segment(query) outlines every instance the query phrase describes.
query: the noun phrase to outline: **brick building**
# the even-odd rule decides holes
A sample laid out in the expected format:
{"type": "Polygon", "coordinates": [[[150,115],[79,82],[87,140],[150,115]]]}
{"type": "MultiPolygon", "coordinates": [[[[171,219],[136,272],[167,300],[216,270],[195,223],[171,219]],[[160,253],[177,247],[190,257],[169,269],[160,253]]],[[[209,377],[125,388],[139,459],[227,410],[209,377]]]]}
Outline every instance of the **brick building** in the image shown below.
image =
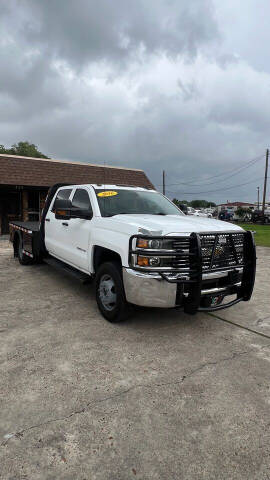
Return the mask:
{"type": "Polygon", "coordinates": [[[0,154],[0,235],[8,232],[8,225],[11,220],[38,220],[47,194],[48,188],[55,183],[67,183],[74,184],[97,183],[118,184],[138,186],[149,188],[154,188],[152,184],[146,175],[142,170],[119,167],[106,166],[51,159],[44,159],[0,154]]]}
{"type": "Polygon", "coordinates": [[[225,203],[218,205],[217,206],[218,213],[220,213],[220,211],[225,211],[225,210],[229,211],[236,212],[239,207],[244,208],[254,208],[254,204],[253,203],[241,202],[238,201],[234,202],[228,202],[227,200],[227,203],[225,203]]]}

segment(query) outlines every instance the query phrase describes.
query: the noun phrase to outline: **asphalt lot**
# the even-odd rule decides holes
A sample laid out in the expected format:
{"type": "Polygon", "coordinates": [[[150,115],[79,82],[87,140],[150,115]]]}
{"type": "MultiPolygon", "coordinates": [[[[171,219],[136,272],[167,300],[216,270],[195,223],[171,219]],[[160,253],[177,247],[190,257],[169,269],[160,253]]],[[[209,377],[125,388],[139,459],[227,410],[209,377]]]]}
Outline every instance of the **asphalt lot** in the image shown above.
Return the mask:
{"type": "Polygon", "coordinates": [[[91,285],[82,285],[45,265],[23,267],[14,259],[7,241],[0,240],[0,247],[0,457],[0,478],[7,480],[35,479],[82,480],[172,479],[203,480],[235,479],[270,480],[270,249],[258,247],[258,270],[255,293],[251,302],[241,304],[219,313],[218,318],[204,313],[191,317],[174,310],[142,310],[123,325],[110,325],[98,313],[91,285]],[[224,322],[221,318],[240,325],[224,322]],[[241,325],[257,332],[248,331],[241,325]]]}

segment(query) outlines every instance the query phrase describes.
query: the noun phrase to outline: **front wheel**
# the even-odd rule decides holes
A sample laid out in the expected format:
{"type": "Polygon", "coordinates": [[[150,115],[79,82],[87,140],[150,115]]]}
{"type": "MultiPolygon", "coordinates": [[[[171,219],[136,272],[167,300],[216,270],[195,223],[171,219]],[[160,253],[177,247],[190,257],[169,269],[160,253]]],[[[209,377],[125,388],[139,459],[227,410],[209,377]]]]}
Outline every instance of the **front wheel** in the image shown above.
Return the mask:
{"type": "Polygon", "coordinates": [[[131,305],[126,301],[121,272],[121,266],[116,262],[106,262],[99,267],[96,276],[95,284],[97,305],[104,318],[109,321],[114,323],[123,321],[127,319],[131,312],[131,305]]]}

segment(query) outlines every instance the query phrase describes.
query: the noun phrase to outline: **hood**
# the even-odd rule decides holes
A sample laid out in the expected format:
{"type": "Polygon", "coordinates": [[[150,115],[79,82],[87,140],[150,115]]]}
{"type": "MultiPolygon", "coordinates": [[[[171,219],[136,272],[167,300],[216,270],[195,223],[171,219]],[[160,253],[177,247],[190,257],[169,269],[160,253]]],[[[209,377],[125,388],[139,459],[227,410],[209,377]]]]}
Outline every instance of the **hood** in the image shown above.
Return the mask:
{"type": "Polygon", "coordinates": [[[141,233],[147,235],[165,235],[183,233],[190,233],[194,232],[198,233],[207,232],[219,232],[234,231],[244,231],[241,227],[231,223],[206,217],[181,215],[165,215],[167,216],[160,215],[138,214],[125,214],[121,215],[117,215],[111,218],[111,220],[118,223],[123,223],[125,226],[134,227],[134,233],[141,233]]]}

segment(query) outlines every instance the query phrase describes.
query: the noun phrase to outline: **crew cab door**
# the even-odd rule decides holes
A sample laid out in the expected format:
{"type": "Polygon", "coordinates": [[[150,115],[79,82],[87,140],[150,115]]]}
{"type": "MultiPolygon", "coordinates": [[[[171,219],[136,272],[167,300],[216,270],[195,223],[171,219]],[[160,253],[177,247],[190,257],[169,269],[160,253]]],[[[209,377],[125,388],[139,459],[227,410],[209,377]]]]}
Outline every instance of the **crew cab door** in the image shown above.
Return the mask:
{"type": "MultiPolygon", "coordinates": [[[[70,247],[69,254],[69,263],[83,271],[89,272],[89,245],[92,226],[92,219],[72,218],[68,221],[68,234],[70,247]]],[[[89,191],[84,187],[79,187],[74,190],[72,198],[72,207],[86,210],[91,212],[91,217],[93,217],[93,211],[89,194],[89,191]]]]}
{"type": "Polygon", "coordinates": [[[70,198],[73,188],[69,187],[61,187],[57,192],[50,206],[45,219],[45,244],[46,248],[50,254],[62,260],[66,259],[68,256],[68,251],[70,248],[67,229],[68,225],[68,221],[61,219],[55,218],[55,211],[54,207],[56,199],[66,200],[70,198]]]}

